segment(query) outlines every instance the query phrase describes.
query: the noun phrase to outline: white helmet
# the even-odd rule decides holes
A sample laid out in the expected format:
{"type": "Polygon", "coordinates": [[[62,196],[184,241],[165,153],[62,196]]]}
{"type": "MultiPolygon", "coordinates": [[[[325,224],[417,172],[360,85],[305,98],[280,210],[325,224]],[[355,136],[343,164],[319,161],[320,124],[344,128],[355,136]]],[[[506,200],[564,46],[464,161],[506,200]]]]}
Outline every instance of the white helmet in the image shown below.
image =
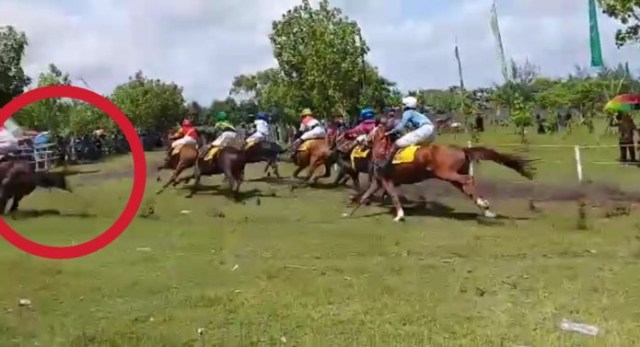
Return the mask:
{"type": "Polygon", "coordinates": [[[417,106],[418,101],[417,100],[415,97],[409,96],[402,99],[402,101],[403,107],[415,109],[417,106]]]}

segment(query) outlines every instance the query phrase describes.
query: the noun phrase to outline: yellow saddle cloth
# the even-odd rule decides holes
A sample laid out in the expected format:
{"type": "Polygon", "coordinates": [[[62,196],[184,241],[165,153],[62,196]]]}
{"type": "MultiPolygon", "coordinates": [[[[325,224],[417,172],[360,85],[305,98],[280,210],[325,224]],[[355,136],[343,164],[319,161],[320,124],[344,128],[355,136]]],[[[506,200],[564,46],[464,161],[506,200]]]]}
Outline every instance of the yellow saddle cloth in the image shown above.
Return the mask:
{"type": "Polygon", "coordinates": [[[222,147],[218,147],[212,146],[207,152],[207,153],[204,158],[205,161],[211,160],[220,149],[222,147]]]}

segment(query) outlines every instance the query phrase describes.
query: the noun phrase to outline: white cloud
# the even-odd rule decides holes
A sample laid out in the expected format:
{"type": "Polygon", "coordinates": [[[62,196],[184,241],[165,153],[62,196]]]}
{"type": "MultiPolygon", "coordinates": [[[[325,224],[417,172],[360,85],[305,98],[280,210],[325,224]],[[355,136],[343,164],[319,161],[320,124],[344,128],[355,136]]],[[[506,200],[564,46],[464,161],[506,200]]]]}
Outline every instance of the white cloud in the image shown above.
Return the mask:
{"type": "MultiPolygon", "coordinates": [[[[153,77],[172,80],[185,87],[186,96],[208,104],[213,97],[224,97],[234,76],[274,65],[267,35],[271,28],[271,22],[295,4],[297,0],[180,0],[87,0],[83,1],[63,0],[55,2],[40,0],[0,0],[0,23],[14,25],[27,33],[31,43],[27,54],[26,69],[33,77],[53,62],[76,78],[82,77],[98,91],[107,92],[139,69],[153,77]]],[[[402,1],[383,0],[333,1],[350,16],[359,21],[372,51],[369,57],[387,77],[398,82],[402,88],[445,87],[457,83],[457,71],[453,55],[454,37],[458,36],[467,84],[471,86],[486,85],[500,80],[496,49],[488,26],[490,0],[450,0],[440,9],[443,14],[417,19],[402,18],[402,1]]],[[[589,65],[588,23],[586,0],[521,0],[499,8],[501,28],[507,54],[519,60],[527,58],[541,67],[545,74],[560,75],[572,71],[575,64],[589,65]]],[[[617,25],[606,17],[600,17],[600,27],[606,63],[630,61],[631,66],[640,52],[637,48],[616,49],[612,39],[617,25]]]]}

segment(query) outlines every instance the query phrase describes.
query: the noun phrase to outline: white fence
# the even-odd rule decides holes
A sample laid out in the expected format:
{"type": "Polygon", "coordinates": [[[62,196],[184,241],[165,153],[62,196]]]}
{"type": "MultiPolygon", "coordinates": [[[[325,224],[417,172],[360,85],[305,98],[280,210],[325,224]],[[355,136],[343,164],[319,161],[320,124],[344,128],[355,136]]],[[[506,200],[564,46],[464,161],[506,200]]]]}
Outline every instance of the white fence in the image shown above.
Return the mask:
{"type": "MultiPolygon", "coordinates": [[[[527,147],[536,148],[534,147],[543,148],[558,148],[573,149],[573,160],[575,164],[576,180],[581,183],[584,181],[584,163],[582,152],[583,149],[605,148],[618,148],[620,145],[566,145],[550,144],[528,145],[517,143],[509,143],[505,144],[493,144],[488,146],[501,147],[527,147]]],[[[605,165],[621,165],[620,161],[592,161],[588,164],[605,165]]],[[[470,175],[474,176],[474,166],[471,162],[470,169],[470,175]]],[[[561,161],[552,161],[550,162],[566,164],[568,161],[563,160],[561,161]]],[[[467,141],[467,146],[472,147],[473,145],[471,141],[467,141]]]]}
{"type": "Polygon", "coordinates": [[[36,145],[33,147],[21,147],[18,155],[22,158],[28,158],[30,162],[35,164],[35,171],[47,171],[51,169],[54,165],[56,161],[60,158],[60,154],[58,152],[56,144],[45,144],[43,145],[36,145]]]}

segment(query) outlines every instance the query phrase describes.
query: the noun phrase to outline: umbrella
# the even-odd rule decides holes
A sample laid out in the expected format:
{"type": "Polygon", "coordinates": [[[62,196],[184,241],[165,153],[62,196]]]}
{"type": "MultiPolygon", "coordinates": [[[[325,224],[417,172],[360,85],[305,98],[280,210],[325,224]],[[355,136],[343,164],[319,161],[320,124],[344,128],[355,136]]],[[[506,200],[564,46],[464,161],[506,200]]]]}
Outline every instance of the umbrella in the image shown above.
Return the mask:
{"type": "Polygon", "coordinates": [[[628,112],[634,110],[640,110],[640,94],[622,94],[615,97],[605,104],[604,110],[611,112],[628,112]]]}

